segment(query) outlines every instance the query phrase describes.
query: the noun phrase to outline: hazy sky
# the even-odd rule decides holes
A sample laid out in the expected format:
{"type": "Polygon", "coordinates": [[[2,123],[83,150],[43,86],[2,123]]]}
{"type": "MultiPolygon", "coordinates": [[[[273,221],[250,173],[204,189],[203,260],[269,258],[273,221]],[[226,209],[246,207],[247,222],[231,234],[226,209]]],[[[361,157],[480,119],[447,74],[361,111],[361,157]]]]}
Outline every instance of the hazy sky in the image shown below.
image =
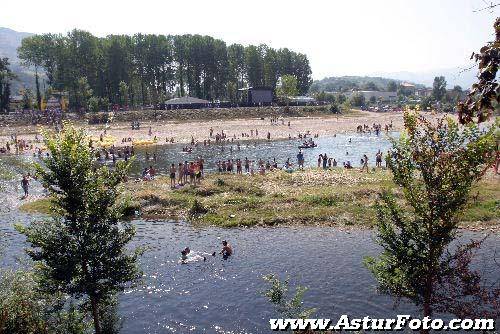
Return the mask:
{"type": "Polygon", "coordinates": [[[250,1],[230,0],[133,0],[72,0],[32,0],[16,1],[2,1],[0,13],[0,26],[22,31],[39,33],[46,32],[65,33],[74,28],[84,29],[96,35],[146,33],[169,34],[200,33],[223,39],[228,43],[254,44],[265,43],[276,48],[287,47],[307,54],[310,60],[314,78],[319,79],[325,76],[367,74],[375,72],[421,71],[467,65],[471,53],[493,38],[493,21],[498,12],[491,13],[487,10],[477,13],[472,12],[487,5],[481,0],[363,0],[301,0],[254,0],[250,1]]]}

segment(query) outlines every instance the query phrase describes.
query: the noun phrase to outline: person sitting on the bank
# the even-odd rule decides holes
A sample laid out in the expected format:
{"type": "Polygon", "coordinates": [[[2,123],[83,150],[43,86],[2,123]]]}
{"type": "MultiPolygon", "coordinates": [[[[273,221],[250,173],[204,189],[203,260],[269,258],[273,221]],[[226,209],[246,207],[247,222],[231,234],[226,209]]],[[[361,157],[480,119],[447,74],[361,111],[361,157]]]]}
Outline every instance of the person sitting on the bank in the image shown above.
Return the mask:
{"type": "Polygon", "coordinates": [[[223,247],[220,253],[221,254],[225,257],[231,256],[233,252],[232,248],[225,239],[224,241],[223,239],[222,243],[223,247]]]}
{"type": "Polygon", "coordinates": [[[150,166],[149,171],[148,171],[151,178],[151,179],[155,179],[154,178],[156,174],[156,170],[152,167],[154,166],[150,166]]]}
{"type": "Polygon", "coordinates": [[[145,181],[147,181],[151,180],[151,176],[149,172],[148,168],[145,168],[142,174],[143,180],[145,181]]]}

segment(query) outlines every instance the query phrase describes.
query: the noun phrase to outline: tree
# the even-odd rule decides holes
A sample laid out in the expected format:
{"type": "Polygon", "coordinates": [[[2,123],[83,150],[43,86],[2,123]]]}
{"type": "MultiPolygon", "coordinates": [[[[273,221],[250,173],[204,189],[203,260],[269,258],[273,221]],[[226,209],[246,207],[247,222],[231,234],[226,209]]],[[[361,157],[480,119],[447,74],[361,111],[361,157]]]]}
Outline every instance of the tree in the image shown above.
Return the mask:
{"type": "Polygon", "coordinates": [[[129,89],[128,85],[123,81],[122,80],[119,84],[119,88],[120,102],[121,106],[127,106],[129,103],[129,96],[128,98],[129,89]]]}
{"type": "Polygon", "coordinates": [[[374,91],[378,91],[380,90],[378,86],[372,81],[370,81],[363,85],[363,89],[365,90],[374,91]]]}
{"type": "Polygon", "coordinates": [[[352,105],[360,107],[360,106],[364,106],[366,101],[364,95],[360,93],[356,93],[352,95],[350,99],[352,105]]]}
{"type": "Polygon", "coordinates": [[[284,75],[292,75],[296,77],[299,94],[306,94],[311,84],[311,70],[307,56],[285,48],[277,50],[263,44],[244,47],[238,44],[227,46],[224,41],[209,36],[195,35],[170,36],[147,34],[137,34],[133,36],[115,35],[99,38],[85,31],[75,29],[66,35],[43,34],[25,38],[22,45],[18,50],[19,56],[27,66],[34,66],[36,74],[43,70],[49,85],[57,90],[69,92],[71,110],[80,110],[86,107],[88,101],[79,101],[79,78],[87,78],[88,87],[97,98],[105,98],[113,104],[123,104],[124,90],[120,91],[120,83],[124,82],[128,87],[129,105],[144,104],[157,104],[166,96],[190,94],[205,99],[236,99],[234,91],[246,86],[258,87],[263,85],[275,88],[280,77],[284,75]]]}
{"type": "Polygon", "coordinates": [[[426,111],[431,110],[433,106],[435,101],[434,100],[432,96],[427,96],[422,99],[421,106],[421,110],[426,111]]]}
{"type": "Polygon", "coordinates": [[[22,105],[23,109],[27,110],[32,109],[33,105],[33,94],[31,90],[29,89],[24,89],[22,95],[22,105]]]}
{"type": "Polygon", "coordinates": [[[100,108],[100,102],[99,98],[95,97],[91,97],[90,99],[89,97],[87,109],[91,112],[99,112],[100,108]]]}
{"type": "Polygon", "coordinates": [[[27,254],[37,263],[40,279],[40,286],[46,293],[64,293],[89,302],[96,334],[101,334],[101,322],[100,315],[114,294],[122,290],[141,276],[136,264],[138,253],[127,251],[127,245],[136,233],[134,228],[129,222],[120,222],[121,208],[117,201],[118,187],[125,175],[129,165],[120,161],[112,171],[105,167],[94,168],[94,152],[89,146],[89,139],[84,132],[66,124],[63,131],[57,134],[44,133],[44,141],[50,155],[43,160],[43,165],[35,165],[40,180],[51,196],[51,219],[32,224],[28,227],[17,226],[18,230],[27,236],[27,241],[32,245],[27,254]]]}
{"type": "Polygon", "coordinates": [[[289,296],[289,278],[287,278],[282,282],[275,274],[268,274],[262,278],[272,286],[262,294],[267,298],[269,302],[273,304],[282,317],[287,318],[308,318],[317,311],[312,308],[307,309],[303,308],[302,301],[307,288],[298,286],[293,296],[289,296]]]}
{"type": "Polygon", "coordinates": [[[480,53],[473,53],[471,59],[475,60],[479,67],[478,82],[473,84],[471,89],[465,101],[458,105],[459,120],[461,124],[467,124],[475,120],[479,123],[486,121],[493,113],[500,103],[499,84],[497,78],[497,73],[500,63],[500,17],[494,22],[495,36],[495,40],[488,43],[480,49],[480,53]]]}
{"type": "Polygon", "coordinates": [[[444,76],[440,76],[434,78],[432,95],[436,101],[442,101],[446,94],[446,81],[444,76]]]}
{"type": "Polygon", "coordinates": [[[396,92],[397,90],[397,85],[395,81],[390,81],[387,86],[387,91],[390,92],[396,92]]]}
{"type": "Polygon", "coordinates": [[[375,104],[377,101],[376,97],[375,96],[371,96],[370,98],[370,102],[371,104],[375,104]]]}
{"type": "Polygon", "coordinates": [[[422,308],[424,316],[431,316],[440,307],[442,291],[440,284],[445,281],[460,280],[460,272],[451,265],[452,259],[456,256],[447,254],[449,244],[455,237],[460,217],[460,213],[466,205],[471,188],[481,177],[494,160],[496,145],[494,134],[496,126],[491,127],[485,134],[475,125],[461,127],[450,119],[441,119],[434,124],[422,116],[406,113],[404,117],[406,132],[397,140],[393,140],[393,146],[386,159],[395,183],[400,187],[404,201],[403,208],[391,192],[384,191],[377,206],[377,240],[384,250],[378,258],[368,257],[365,263],[377,280],[380,291],[398,298],[406,297],[422,308]]]}
{"type": "Polygon", "coordinates": [[[291,75],[285,75],[280,78],[280,84],[277,89],[277,94],[281,99],[289,101],[289,98],[296,96],[298,93],[297,83],[297,79],[295,76],[291,75]]]}
{"type": "Polygon", "coordinates": [[[4,112],[9,109],[10,97],[10,81],[15,78],[15,77],[11,70],[10,71],[10,66],[8,58],[0,58],[0,112],[4,112]]]}
{"type": "Polygon", "coordinates": [[[346,99],[341,105],[341,109],[340,107],[342,113],[346,113],[350,112],[352,107],[350,101],[346,99]]]}
{"type": "Polygon", "coordinates": [[[2,310],[2,320],[0,323],[0,333],[19,334],[59,333],[76,334],[83,334],[88,333],[89,324],[85,319],[84,314],[78,310],[74,305],[70,304],[64,307],[67,303],[63,294],[45,294],[39,290],[34,272],[27,270],[21,270],[13,271],[4,269],[0,271],[0,310],[2,310]]]}
{"type": "MultiPolygon", "coordinates": [[[[83,108],[87,108],[89,99],[91,98],[93,93],[92,89],[91,89],[86,77],[81,77],[83,78],[79,78],[76,84],[76,90],[75,90],[72,103],[74,107],[78,110],[82,109],[83,108]]],[[[71,104],[71,99],[70,102],[71,104]]]]}
{"type": "Polygon", "coordinates": [[[51,58],[49,55],[51,49],[49,44],[50,40],[47,39],[47,35],[35,35],[22,39],[21,45],[18,49],[18,55],[24,66],[29,67],[33,66],[35,70],[36,101],[36,107],[41,110],[41,102],[42,98],[39,79],[39,70],[50,62],[51,58]]]}

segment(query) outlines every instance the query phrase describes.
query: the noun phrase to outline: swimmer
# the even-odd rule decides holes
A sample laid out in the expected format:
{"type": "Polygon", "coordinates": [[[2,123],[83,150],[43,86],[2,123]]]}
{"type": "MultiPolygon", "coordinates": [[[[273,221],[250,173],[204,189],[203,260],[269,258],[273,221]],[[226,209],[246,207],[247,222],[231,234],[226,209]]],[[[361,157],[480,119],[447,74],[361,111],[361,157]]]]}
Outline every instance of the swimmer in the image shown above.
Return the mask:
{"type": "Polygon", "coordinates": [[[220,253],[221,254],[225,257],[231,256],[233,251],[231,246],[230,246],[226,240],[223,240],[222,243],[223,247],[220,253]]]}
{"type": "Polygon", "coordinates": [[[188,256],[188,255],[190,252],[190,251],[189,247],[186,247],[185,249],[181,251],[181,258],[183,261],[187,260],[188,256]]]}

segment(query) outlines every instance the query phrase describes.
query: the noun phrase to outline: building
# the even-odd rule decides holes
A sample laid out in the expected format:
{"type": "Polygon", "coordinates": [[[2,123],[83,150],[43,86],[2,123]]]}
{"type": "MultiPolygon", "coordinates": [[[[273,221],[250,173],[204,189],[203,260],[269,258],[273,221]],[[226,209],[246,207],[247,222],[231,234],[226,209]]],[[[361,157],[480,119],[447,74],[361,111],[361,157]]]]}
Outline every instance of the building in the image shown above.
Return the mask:
{"type": "Polygon", "coordinates": [[[400,88],[403,94],[408,96],[409,95],[414,95],[416,90],[416,89],[415,85],[407,82],[404,82],[400,84],[400,88]]]}
{"type": "Polygon", "coordinates": [[[208,107],[210,105],[210,101],[193,97],[187,96],[182,96],[184,97],[173,98],[169,100],[164,103],[166,109],[192,109],[208,107]]]}
{"type": "Polygon", "coordinates": [[[417,89],[415,92],[415,96],[422,97],[430,97],[432,94],[432,88],[420,88],[422,89],[417,89]]]}
{"type": "Polygon", "coordinates": [[[52,96],[47,101],[46,105],[46,109],[61,109],[61,101],[59,98],[52,96]]]}
{"type": "Polygon", "coordinates": [[[313,97],[303,96],[298,96],[294,97],[290,97],[289,100],[291,103],[304,104],[311,104],[316,102],[316,101],[313,97]]]}
{"type": "Polygon", "coordinates": [[[10,96],[9,103],[10,110],[22,109],[23,105],[23,96],[21,95],[13,95],[15,96],[10,96]]]}
{"type": "Polygon", "coordinates": [[[389,102],[396,101],[398,97],[397,92],[375,91],[356,91],[349,93],[349,94],[348,98],[355,94],[361,94],[363,95],[366,102],[370,102],[370,99],[371,101],[373,96],[376,100],[376,101],[389,102]]]}
{"type": "Polygon", "coordinates": [[[274,97],[274,92],[272,88],[268,87],[251,87],[239,89],[240,92],[247,92],[247,103],[250,105],[271,105],[273,101],[274,97]]]}

